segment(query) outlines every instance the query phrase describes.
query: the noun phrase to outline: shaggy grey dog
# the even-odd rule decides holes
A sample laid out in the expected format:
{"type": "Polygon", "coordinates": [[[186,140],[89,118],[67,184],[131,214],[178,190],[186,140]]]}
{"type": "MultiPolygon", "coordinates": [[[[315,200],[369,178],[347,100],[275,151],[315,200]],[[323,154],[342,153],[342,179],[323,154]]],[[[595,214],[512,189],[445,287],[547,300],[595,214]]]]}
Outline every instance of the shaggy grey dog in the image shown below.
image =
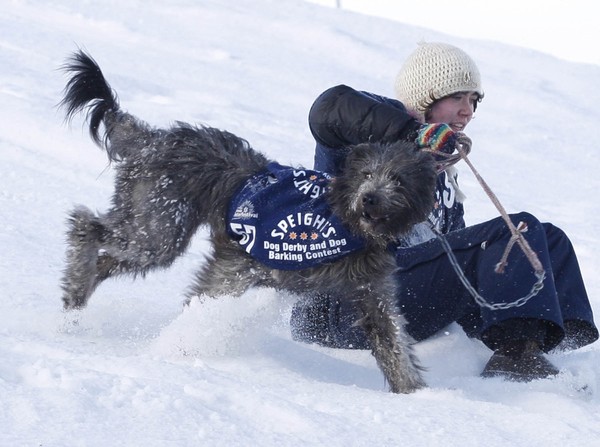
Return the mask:
{"type": "MultiPolygon", "coordinates": [[[[242,295],[249,287],[270,287],[299,294],[325,294],[333,291],[355,303],[358,324],[366,331],[375,358],[393,393],[409,393],[425,385],[411,347],[413,342],[404,329],[405,322],[395,303],[396,288],[394,255],[387,247],[415,224],[425,220],[433,206],[436,174],[432,157],[407,143],[358,145],[349,151],[343,175],[325,183],[319,190],[334,218],[339,219],[349,237],[359,241],[358,249],[327,262],[280,269],[265,265],[248,254],[248,233],[232,230],[227,221],[231,214],[230,202],[250,180],[260,178],[269,168],[271,161],[233,134],[213,128],[192,126],[179,122],[168,129],[155,129],[120,109],[117,98],[94,60],[82,51],[77,51],[63,67],[70,76],[61,105],[66,109],[67,121],[86,109],[93,141],[105,150],[116,167],[116,185],[111,208],[104,214],[97,215],[80,205],[69,216],[67,263],[62,284],[64,309],[84,308],[95,288],[104,280],[121,274],[142,275],[153,269],[167,267],[186,250],[194,234],[201,225],[209,226],[213,252],[197,274],[188,294],[188,300],[198,296],[242,295]]],[[[235,212],[254,216],[252,204],[246,204],[235,212]]],[[[285,229],[296,224],[289,215],[285,220],[285,229]]],[[[336,250],[322,249],[325,257],[336,250]]]]}

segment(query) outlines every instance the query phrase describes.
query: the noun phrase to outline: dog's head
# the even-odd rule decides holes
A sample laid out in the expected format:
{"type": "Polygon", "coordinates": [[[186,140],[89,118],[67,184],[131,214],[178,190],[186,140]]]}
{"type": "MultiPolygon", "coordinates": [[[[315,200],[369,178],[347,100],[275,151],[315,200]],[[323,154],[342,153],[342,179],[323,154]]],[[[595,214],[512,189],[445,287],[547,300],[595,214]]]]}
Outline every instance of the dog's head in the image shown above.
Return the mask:
{"type": "Polygon", "coordinates": [[[407,142],[399,142],[391,144],[366,143],[350,148],[342,172],[332,183],[330,193],[330,201],[334,213],[342,219],[345,225],[355,233],[369,240],[386,243],[409,231],[414,224],[424,221],[432,210],[435,202],[434,194],[437,174],[432,156],[417,149],[415,145],[407,142]]]}

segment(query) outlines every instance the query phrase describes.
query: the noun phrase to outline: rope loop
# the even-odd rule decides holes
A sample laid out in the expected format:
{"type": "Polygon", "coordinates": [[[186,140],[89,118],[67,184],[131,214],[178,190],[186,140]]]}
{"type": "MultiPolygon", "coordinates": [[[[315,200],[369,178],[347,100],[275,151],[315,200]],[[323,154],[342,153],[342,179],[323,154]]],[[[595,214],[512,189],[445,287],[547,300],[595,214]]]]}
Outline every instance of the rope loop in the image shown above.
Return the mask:
{"type": "Polygon", "coordinates": [[[532,249],[523,235],[527,230],[527,223],[521,222],[515,226],[497,197],[475,168],[467,156],[470,152],[472,143],[470,139],[461,133],[458,138],[456,147],[458,154],[448,154],[436,152],[435,154],[443,157],[444,161],[437,161],[444,170],[461,159],[465,161],[507,225],[511,233],[511,237],[503,254],[494,271],[498,274],[503,273],[508,263],[508,256],[515,243],[519,246],[534,269],[534,274],[537,279],[532,286],[528,294],[512,302],[490,303],[475,290],[462,270],[448,242],[442,233],[430,222],[431,228],[442,245],[448,256],[452,266],[462,283],[472,296],[478,305],[493,310],[501,310],[522,306],[541,291],[546,274],[537,255],[532,249]]]}

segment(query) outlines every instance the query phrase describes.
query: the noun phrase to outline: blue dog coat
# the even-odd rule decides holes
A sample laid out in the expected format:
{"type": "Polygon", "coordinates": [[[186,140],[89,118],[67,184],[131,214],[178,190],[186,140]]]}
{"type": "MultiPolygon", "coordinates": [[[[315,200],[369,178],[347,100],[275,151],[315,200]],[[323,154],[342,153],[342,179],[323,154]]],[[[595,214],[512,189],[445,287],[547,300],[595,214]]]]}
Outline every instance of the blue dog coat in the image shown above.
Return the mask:
{"type": "Polygon", "coordinates": [[[233,198],[228,209],[228,227],[231,237],[238,241],[241,246],[258,261],[271,268],[283,270],[297,270],[313,267],[322,263],[334,261],[364,247],[364,241],[350,232],[332,212],[325,198],[325,193],[331,178],[328,174],[317,171],[287,167],[271,162],[265,172],[253,176],[233,198]]]}

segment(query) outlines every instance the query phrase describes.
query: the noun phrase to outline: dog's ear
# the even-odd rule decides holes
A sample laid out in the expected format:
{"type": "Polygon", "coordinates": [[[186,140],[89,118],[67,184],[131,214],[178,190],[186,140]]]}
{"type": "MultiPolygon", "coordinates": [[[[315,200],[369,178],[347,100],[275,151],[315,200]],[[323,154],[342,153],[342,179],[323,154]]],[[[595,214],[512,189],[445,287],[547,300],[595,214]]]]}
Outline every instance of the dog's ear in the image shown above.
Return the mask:
{"type": "Polygon", "coordinates": [[[402,152],[409,154],[413,154],[422,150],[413,142],[406,141],[400,140],[389,144],[388,147],[391,153],[395,153],[402,152]]]}
{"type": "Polygon", "coordinates": [[[360,163],[361,161],[365,161],[371,157],[372,157],[374,149],[377,145],[372,143],[365,143],[347,147],[349,148],[344,148],[344,168],[354,163],[360,163]]]}

